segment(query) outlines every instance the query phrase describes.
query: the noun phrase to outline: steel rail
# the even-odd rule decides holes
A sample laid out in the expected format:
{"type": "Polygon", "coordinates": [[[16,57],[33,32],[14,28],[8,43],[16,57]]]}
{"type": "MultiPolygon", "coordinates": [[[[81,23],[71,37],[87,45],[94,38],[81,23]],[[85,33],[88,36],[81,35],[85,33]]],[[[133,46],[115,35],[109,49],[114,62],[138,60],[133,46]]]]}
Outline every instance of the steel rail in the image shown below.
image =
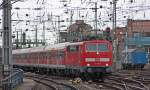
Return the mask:
{"type": "Polygon", "coordinates": [[[127,87],[134,88],[139,90],[149,90],[149,88],[141,82],[136,80],[130,79],[129,78],[124,78],[124,77],[116,77],[116,76],[110,76],[109,79],[113,79],[117,81],[119,80],[122,80],[123,82],[125,82],[126,85],[127,87]],[[129,82],[131,84],[131,83],[134,84],[134,86],[133,85],[129,85],[129,82]],[[136,84],[136,85],[135,85],[136,84]],[[138,85],[138,86],[137,86],[138,85]]]}
{"type": "Polygon", "coordinates": [[[26,74],[26,77],[30,78],[34,80],[35,80],[35,81],[50,87],[51,88],[55,90],[62,90],[60,89],[65,90],[79,90],[77,88],[71,85],[66,84],[61,82],[57,82],[52,79],[50,79],[50,78],[46,76],[38,75],[37,74],[35,75],[31,76],[33,75],[27,76],[26,74]],[[65,89],[62,89],[63,88],[65,89]]]}

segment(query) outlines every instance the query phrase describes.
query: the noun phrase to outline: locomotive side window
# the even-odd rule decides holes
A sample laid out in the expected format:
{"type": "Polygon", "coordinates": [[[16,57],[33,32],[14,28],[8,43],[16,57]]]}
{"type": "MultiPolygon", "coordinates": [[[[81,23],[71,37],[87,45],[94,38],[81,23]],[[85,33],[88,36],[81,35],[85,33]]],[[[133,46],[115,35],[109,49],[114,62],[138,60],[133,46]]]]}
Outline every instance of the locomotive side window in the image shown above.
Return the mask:
{"type": "Polygon", "coordinates": [[[44,54],[45,53],[41,52],[41,57],[42,61],[44,58],[44,54]]]}
{"type": "Polygon", "coordinates": [[[24,59],[27,59],[27,54],[23,54],[25,55],[24,59]]]}
{"type": "Polygon", "coordinates": [[[42,59],[41,54],[41,52],[39,52],[38,56],[39,54],[39,60],[42,59]]]}
{"type": "Polygon", "coordinates": [[[52,55],[51,56],[51,52],[48,52],[48,59],[51,59],[52,55]]]}
{"type": "Polygon", "coordinates": [[[31,52],[30,58],[33,59],[33,54],[31,52]]]}
{"type": "Polygon", "coordinates": [[[57,57],[56,55],[57,59],[62,59],[64,56],[64,51],[57,51],[57,57]]]}
{"type": "Polygon", "coordinates": [[[21,59],[24,59],[24,55],[22,53],[21,55],[21,59]]]}
{"type": "Polygon", "coordinates": [[[71,52],[75,52],[79,50],[79,46],[74,46],[76,45],[72,46],[68,46],[67,48],[67,51],[71,52]]]}

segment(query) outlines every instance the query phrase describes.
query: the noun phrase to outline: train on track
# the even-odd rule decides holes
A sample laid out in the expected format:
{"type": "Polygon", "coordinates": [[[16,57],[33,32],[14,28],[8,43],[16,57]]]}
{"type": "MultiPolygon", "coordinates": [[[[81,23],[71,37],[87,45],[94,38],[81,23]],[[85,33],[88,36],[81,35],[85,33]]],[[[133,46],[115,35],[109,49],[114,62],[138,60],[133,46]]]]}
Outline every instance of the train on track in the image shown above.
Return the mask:
{"type": "Polygon", "coordinates": [[[89,40],[91,41],[73,42],[68,42],[56,44],[54,45],[39,47],[32,48],[20,49],[13,50],[13,55],[14,65],[15,67],[19,67],[28,70],[37,71],[50,73],[52,74],[65,75],[78,77],[87,78],[102,78],[104,73],[110,72],[112,65],[112,46],[110,42],[106,40],[89,40]]]}
{"type": "Polygon", "coordinates": [[[145,64],[147,64],[148,60],[148,57],[146,51],[142,48],[138,48],[134,49],[128,49],[123,51],[122,56],[123,54],[122,59],[123,57],[122,61],[122,65],[123,69],[140,69],[144,68],[145,64]]]}

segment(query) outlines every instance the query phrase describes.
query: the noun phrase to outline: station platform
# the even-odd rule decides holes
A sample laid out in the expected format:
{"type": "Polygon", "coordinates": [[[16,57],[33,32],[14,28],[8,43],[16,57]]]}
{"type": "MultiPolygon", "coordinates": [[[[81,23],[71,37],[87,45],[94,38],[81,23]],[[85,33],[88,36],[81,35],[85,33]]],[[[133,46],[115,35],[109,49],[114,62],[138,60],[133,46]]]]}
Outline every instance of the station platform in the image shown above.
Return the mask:
{"type": "Polygon", "coordinates": [[[32,90],[32,89],[36,84],[36,82],[30,79],[28,79],[24,78],[23,81],[23,83],[14,90],[32,90]]]}

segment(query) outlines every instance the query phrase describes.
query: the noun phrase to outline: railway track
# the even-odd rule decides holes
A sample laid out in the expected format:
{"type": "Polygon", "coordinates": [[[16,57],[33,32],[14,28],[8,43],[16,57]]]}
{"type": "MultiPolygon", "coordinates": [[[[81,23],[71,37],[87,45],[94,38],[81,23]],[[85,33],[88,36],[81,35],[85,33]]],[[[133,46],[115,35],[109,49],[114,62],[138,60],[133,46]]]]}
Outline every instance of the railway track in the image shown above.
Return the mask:
{"type": "Polygon", "coordinates": [[[119,71],[121,72],[113,73],[113,74],[106,77],[105,76],[105,80],[103,83],[95,82],[97,85],[102,85],[104,87],[109,88],[105,90],[150,90],[150,72],[148,71],[119,71]]]}
{"type": "Polygon", "coordinates": [[[107,78],[109,79],[116,82],[121,83],[121,84],[124,88],[126,90],[149,90],[149,89],[146,85],[139,81],[129,78],[120,77],[116,76],[118,77],[114,76],[111,76],[107,78]]]}
{"type": "Polygon", "coordinates": [[[38,83],[42,84],[48,87],[52,90],[79,90],[75,87],[61,82],[58,82],[52,79],[47,76],[44,76],[36,74],[37,75],[26,75],[24,76],[35,81],[38,83]]]}
{"type": "Polygon", "coordinates": [[[149,78],[150,76],[150,72],[147,70],[122,70],[124,71],[120,71],[116,73],[111,76],[112,77],[116,79],[124,81],[127,87],[132,90],[150,90],[150,85],[149,87],[150,82],[150,78],[149,78]]]}
{"type": "Polygon", "coordinates": [[[139,71],[136,70],[134,71],[125,71],[121,72],[121,71],[117,73],[117,75],[127,77],[127,76],[133,79],[144,83],[145,84],[150,84],[150,71],[146,70],[137,70],[139,71]]]}
{"type": "MultiPolygon", "coordinates": [[[[111,75],[105,77],[105,81],[103,82],[99,82],[93,81],[92,84],[87,85],[92,88],[96,88],[101,90],[150,90],[150,73],[146,71],[142,72],[144,71],[135,71],[131,72],[127,71],[122,71],[124,72],[120,72],[114,73],[111,75]],[[102,87],[97,87],[100,86],[102,87]]],[[[50,84],[53,89],[51,90],[81,90],[83,89],[78,89],[78,87],[63,83],[60,83],[59,80],[64,80],[69,81],[69,79],[64,77],[56,77],[39,75],[35,75],[29,76],[28,74],[28,77],[30,77],[34,78],[34,80],[40,83],[43,83],[50,84]]],[[[83,85],[85,84],[83,83],[82,83],[83,85]]],[[[48,86],[47,84],[46,86],[48,86]]],[[[84,90],[86,90],[85,88],[84,90]]]]}
{"type": "Polygon", "coordinates": [[[125,90],[124,84],[119,83],[112,80],[107,80],[103,83],[99,85],[103,85],[105,87],[110,88],[110,90],[125,90]]]}
{"type": "Polygon", "coordinates": [[[133,79],[141,82],[146,85],[150,86],[150,72],[143,72],[131,78],[133,79]]]}

